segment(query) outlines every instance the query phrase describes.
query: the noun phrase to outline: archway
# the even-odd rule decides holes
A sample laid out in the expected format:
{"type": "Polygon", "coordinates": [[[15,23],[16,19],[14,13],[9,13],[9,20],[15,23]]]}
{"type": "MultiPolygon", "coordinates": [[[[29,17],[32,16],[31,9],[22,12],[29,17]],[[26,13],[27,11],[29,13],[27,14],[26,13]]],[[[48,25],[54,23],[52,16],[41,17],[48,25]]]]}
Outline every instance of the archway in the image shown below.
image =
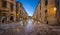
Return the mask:
{"type": "Polygon", "coordinates": [[[4,14],[2,17],[2,23],[4,23],[7,19],[7,18],[4,14]]]}

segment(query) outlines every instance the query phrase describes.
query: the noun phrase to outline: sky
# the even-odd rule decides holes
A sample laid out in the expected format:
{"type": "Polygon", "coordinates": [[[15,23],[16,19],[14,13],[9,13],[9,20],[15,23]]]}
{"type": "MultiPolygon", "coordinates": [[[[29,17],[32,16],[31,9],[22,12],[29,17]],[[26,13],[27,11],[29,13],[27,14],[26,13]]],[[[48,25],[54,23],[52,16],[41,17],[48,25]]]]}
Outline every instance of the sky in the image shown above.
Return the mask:
{"type": "Polygon", "coordinates": [[[35,10],[39,2],[39,0],[15,0],[20,2],[24,5],[23,6],[28,14],[29,16],[33,16],[35,10]]]}

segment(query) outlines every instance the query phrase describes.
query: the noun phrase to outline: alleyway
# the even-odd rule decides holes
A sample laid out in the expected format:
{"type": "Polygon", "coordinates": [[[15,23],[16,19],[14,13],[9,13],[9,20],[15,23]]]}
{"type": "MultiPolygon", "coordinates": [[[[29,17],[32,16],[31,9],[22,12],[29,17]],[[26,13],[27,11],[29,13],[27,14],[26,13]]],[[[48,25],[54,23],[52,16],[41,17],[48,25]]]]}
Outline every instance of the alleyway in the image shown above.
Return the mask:
{"type": "Polygon", "coordinates": [[[38,25],[34,26],[34,24],[35,23],[39,24],[38,23],[37,21],[36,23],[36,20],[33,24],[33,20],[32,19],[28,19],[30,20],[27,20],[27,25],[25,26],[23,26],[19,23],[24,23],[22,22],[24,21],[15,23],[9,24],[4,24],[0,25],[0,35],[60,35],[60,26],[50,26],[46,24],[39,23],[40,24],[38,25]]]}

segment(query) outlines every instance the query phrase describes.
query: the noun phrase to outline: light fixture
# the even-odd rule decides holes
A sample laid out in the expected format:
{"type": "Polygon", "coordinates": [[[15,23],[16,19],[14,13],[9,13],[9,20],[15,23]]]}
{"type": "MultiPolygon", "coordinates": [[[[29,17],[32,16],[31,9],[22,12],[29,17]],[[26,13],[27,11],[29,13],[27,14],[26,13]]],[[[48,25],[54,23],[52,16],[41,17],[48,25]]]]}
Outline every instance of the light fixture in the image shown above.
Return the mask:
{"type": "Polygon", "coordinates": [[[58,8],[54,7],[54,11],[58,10],[56,9],[58,8]]]}

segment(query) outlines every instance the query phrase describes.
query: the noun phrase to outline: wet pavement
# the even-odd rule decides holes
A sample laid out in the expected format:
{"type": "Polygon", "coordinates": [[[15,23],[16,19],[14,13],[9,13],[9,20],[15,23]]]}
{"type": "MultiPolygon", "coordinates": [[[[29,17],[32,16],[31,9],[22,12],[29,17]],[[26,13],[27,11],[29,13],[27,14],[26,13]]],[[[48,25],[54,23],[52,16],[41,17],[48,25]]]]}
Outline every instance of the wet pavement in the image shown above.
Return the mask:
{"type": "Polygon", "coordinates": [[[45,24],[35,21],[34,21],[31,19],[30,19],[26,21],[14,22],[16,23],[5,24],[1,24],[0,27],[0,35],[60,35],[60,26],[52,26],[45,24]],[[26,25],[23,25],[24,24],[26,25]]]}

